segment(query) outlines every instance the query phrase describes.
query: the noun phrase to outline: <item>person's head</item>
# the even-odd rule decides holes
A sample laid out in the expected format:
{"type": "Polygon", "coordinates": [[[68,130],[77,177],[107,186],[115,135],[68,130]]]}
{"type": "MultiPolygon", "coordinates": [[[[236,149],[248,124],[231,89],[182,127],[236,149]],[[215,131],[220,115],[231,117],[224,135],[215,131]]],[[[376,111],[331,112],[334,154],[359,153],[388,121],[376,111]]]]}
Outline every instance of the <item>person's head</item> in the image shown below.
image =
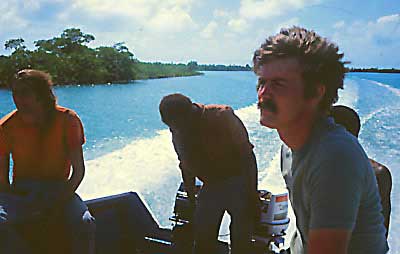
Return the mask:
{"type": "Polygon", "coordinates": [[[355,136],[358,137],[361,125],[359,116],[356,111],[349,107],[342,105],[336,105],[334,106],[333,106],[330,113],[336,123],[341,125],[346,128],[347,132],[348,131],[355,136]]]}
{"type": "Polygon", "coordinates": [[[52,86],[53,84],[49,75],[42,71],[29,69],[25,69],[18,72],[11,83],[11,89],[14,101],[18,111],[23,115],[32,117],[32,118],[40,114],[46,115],[51,114],[54,110],[56,106],[56,98],[52,90],[52,86]]]}
{"type": "Polygon", "coordinates": [[[171,94],[163,97],[159,105],[159,109],[162,121],[172,129],[176,130],[184,128],[190,124],[193,113],[193,105],[192,101],[188,97],[178,93],[174,93],[176,94],[171,94]]]}
{"type": "Polygon", "coordinates": [[[337,101],[338,96],[337,92],[339,88],[343,88],[343,80],[346,69],[342,60],[343,54],[339,53],[336,45],[312,31],[297,27],[293,27],[289,29],[283,29],[276,35],[268,37],[264,43],[255,52],[253,56],[254,71],[259,77],[259,81],[257,86],[260,108],[269,114],[264,117],[262,112],[261,117],[261,123],[269,127],[275,128],[274,121],[278,121],[278,113],[287,118],[280,120],[288,122],[299,113],[303,110],[302,106],[310,106],[316,108],[311,110],[319,114],[327,114],[332,104],[337,101]],[[303,105],[305,103],[311,105],[303,105]],[[293,110],[292,114],[289,110],[293,110]]]}

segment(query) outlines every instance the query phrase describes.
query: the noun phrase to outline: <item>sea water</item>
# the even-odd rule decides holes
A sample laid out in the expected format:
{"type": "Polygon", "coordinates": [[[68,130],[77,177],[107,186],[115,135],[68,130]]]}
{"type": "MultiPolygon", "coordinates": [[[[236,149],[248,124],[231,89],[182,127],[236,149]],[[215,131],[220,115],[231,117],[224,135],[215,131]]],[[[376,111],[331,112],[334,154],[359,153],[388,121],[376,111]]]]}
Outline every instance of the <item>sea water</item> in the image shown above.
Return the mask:
{"type": "MultiPolygon", "coordinates": [[[[177,157],[172,147],[171,136],[167,128],[160,120],[158,109],[159,102],[164,95],[178,92],[190,96],[193,101],[207,104],[211,103],[226,104],[232,106],[247,128],[252,142],[255,146],[255,151],[259,168],[259,187],[277,192],[285,191],[284,183],[279,171],[279,150],[281,143],[276,132],[259,125],[259,113],[256,106],[256,76],[251,72],[206,72],[201,76],[138,81],[128,84],[97,85],[89,86],[61,86],[54,88],[60,105],[74,109],[79,115],[84,123],[86,138],[84,149],[86,164],[86,175],[78,191],[84,200],[129,191],[137,191],[147,203],[155,217],[163,227],[167,227],[171,225],[168,219],[172,212],[175,195],[181,179],[177,157]]],[[[400,238],[400,110],[400,74],[349,73],[345,81],[345,89],[339,92],[340,98],[338,103],[354,107],[360,115],[362,124],[359,140],[369,156],[386,165],[391,170],[393,179],[391,225],[389,235],[390,254],[400,254],[400,244],[394,240],[400,238]]],[[[10,92],[0,89],[0,115],[2,116],[14,108],[10,92]]],[[[225,218],[220,233],[226,236],[229,218],[225,218]]],[[[289,235],[294,229],[293,224],[289,228],[289,235]]],[[[289,212],[290,217],[294,223],[293,213],[289,212]]]]}

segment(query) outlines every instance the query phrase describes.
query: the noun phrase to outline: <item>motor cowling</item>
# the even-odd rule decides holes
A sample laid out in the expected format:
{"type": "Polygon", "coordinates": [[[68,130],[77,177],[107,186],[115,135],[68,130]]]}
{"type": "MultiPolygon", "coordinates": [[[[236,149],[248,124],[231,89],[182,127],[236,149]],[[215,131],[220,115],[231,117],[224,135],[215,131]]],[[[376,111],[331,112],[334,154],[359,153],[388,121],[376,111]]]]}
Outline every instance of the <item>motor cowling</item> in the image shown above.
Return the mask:
{"type": "Polygon", "coordinates": [[[260,206],[260,213],[259,222],[256,224],[253,238],[256,244],[268,246],[271,249],[279,249],[283,247],[284,241],[283,235],[284,237],[286,235],[286,231],[289,225],[290,220],[288,217],[288,193],[284,192],[278,194],[270,192],[266,190],[259,190],[260,206]]]}

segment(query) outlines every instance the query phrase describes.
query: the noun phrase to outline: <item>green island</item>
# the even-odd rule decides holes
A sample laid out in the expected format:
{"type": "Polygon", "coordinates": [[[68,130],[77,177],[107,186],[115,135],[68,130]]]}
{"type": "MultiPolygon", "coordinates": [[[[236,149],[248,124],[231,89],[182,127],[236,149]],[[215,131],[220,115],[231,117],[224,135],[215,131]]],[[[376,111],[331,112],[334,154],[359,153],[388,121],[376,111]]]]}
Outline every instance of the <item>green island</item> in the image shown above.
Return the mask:
{"type": "MultiPolygon", "coordinates": [[[[0,88],[6,88],[17,71],[27,68],[32,68],[42,70],[50,73],[56,85],[126,83],[141,79],[147,79],[201,75],[203,71],[251,71],[252,67],[248,64],[244,66],[236,65],[208,64],[199,64],[195,61],[191,61],[186,64],[182,63],[140,62],[122,41],[110,46],[101,46],[96,48],[92,48],[86,45],[95,40],[93,35],[84,33],[78,28],[68,28],[63,31],[60,36],[41,40],[34,41],[35,49],[29,50],[25,45],[25,40],[21,38],[7,40],[4,45],[5,49],[11,51],[10,56],[0,55],[0,88]]],[[[399,69],[359,68],[349,68],[349,72],[371,72],[400,73],[399,69]]]]}
{"type": "Polygon", "coordinates": [[[139,61],[123,42],[116,43],[112,46],[102,46],[95,48],[91,48],[87,45],[96,39],[93,35],[84,33],[78,28],[68,28],[63,31],[60,36],[48,39],[34,41],[35,48],[32,50],[27,49],[24,38],[8,39],[4,45],[5,49],[11,51],[10,56],[0,55],[0,88],[6,88],[15,74],[20,70],[27,68],[39,69],[50,73],[56,85],[91,84],[128,83],[135,80],[200,75],[204,74],[200,71],[247,71],[252,69],[249,65],[244,66],[234,65],[198,65],[196,61],[191,61],[187,64],[179,63],[162,63],[158,62],[152,63],[139,61]]]}
{"type": "Polygon", "coordinates": [[[68,28],[63,31],[60,36],[49,39],[34,41],[35,49],[30,50],[24,45],[25,41],[21,38],[7,40],[4,45],[6,50],[11,50],[12,52],[10,56],[0,55],[0,88],[5,88],[9,84],[15,73],[22,69],[31,68],[42,70],[50,73],[56,85],[75,84],[96,84],[119,83],[127,83],[139,79],[159,78],[198,75],[203,74],[196,70],[192,69],[187,64],[181,64],[147,63],[139,61],[123,42],[116,43],[112,46],[102,46],[95,48],[91,48],[86,45],[95,40],[93,35],[83,33],[79,28],[68,28]]]}

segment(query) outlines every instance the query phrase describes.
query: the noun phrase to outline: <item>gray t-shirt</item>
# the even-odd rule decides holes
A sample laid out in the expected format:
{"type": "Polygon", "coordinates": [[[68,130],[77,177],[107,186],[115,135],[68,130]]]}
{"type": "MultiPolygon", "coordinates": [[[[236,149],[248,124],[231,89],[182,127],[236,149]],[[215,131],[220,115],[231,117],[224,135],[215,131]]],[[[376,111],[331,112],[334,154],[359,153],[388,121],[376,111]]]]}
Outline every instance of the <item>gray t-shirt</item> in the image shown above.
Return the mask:
{"type": "Polygon", "coordinates": [[[308,233],[310,229],[325,228],[335,228],[353,230],[349,245],[348,253],[379,254],[388,252],[388,247],[385,235],[386,230],[383,224],[382,208],[374,172],[364,151],[356,138],[345,130],[342,126],[335,124],[332,118],[322,118],[316,125],[308,142],[299,151],[293,151],[292,158],[288,155],[287,151],[282,150],[282,173],[289,191],[290,198],[296,217],[297,227],[300,233],[305,253],[307,249],[308,233]],[[292,159],[291,163],[286,160],[292,159]],[[291,168],[286,168],[291,164],[291,168]]]}

